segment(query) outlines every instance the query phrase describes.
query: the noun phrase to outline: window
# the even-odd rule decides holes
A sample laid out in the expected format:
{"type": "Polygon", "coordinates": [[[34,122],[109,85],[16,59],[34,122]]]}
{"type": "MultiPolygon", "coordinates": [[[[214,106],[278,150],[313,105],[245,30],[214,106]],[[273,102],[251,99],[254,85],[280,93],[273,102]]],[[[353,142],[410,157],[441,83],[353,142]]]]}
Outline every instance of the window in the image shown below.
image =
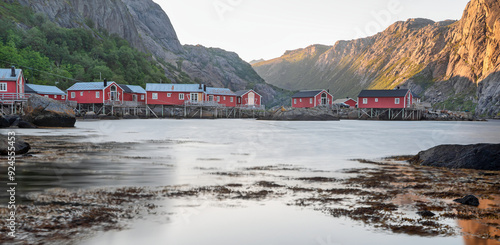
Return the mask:
{"type": "Polygon", "coordinates": [[[114,85],[112,85],[110,89],[110,98],[112,101],[116,101],[118,100],[118,96],[117,87],[114,85]]]}
{"type": "Polygon", "coordinates": [[[184,100],[184,95],[185,94],[181,93],[179,95],[179,100],[184,100]]]}
{"type": "Polygon", "coordinates": [[[395,98],[395,104],[400,104],[400,98],[395,98]]]}
{"type": "Polygon", "coordinates": [[[363,104],[368,104],[368,99],[367,98],[363,98],[363,104]]]}
{"type": "Polygon", "coordinates": [[[44,97],[49,98],[49,95],[44,95],[44,97]]]}
{"type": "Polygon", "coordinates": [[[196,93],[192,93],[190,94],[191,98],[191,101],[194,102],[198,102],[198,94],[196,93]]]}
{"type": "Polygon", "coordinates": [[[294,100],[294,104],[297,104],[297,100],[295,98],[294,100]]]}
{"type": "Polygon", "coordinates": [[[302,102],[302,99],[299,99],[299,102],[302,102]]]}
{"type": "Polygon", "coordinates": [[[152,93],[152,99],[158,99],[158,93],[152,93]]]}
{"type": "Polygon", "coordinates": [[[80,96],[83,96],[83,92],[80,92],[80,96]]]}
{"type": "Polygon", "coordinates": [[[100,92],[98,91],[97,90],[95,96],[96,94],[96,98],[100,98],[100,92]]]}
{"type": "Polygon", "coordinates": [[[65,99],[65,95],[61,95],[61,99],[65,99]]]}
{"type": "Polygon", "coordinates": [[[0,91],[7,91],[7,83],[0,83],[0,91]]]}
{"type": "Polygon", "coordinates": [[[217,96],[217,102],[220,102],[220,96],[217,96]]]}
{"type": "Polygon", "coordinates": [[[167,97],[170,98],[172,94],[171,93],[167,93],[167,97]]]}
{"type": "Polygon", "coordinates": [[[234,100],[234,98],[232,97],[230,97],[230,102],[233,102],[234,100]]]}
{"type": "Polygon", "coordinates": [[[226,100],[226,96],[223,96],[223,100],[226,100]]]}
{"type": "Polygon", "coordinates": [[[57,99],[57,95],[54,95],[54,99],[57,99]]]}
{"type": "Polygon", "coordinates": [[[375,98],[375,102],[378,102],[378,98],[375,98]]]}
{"type": "Polygon", "coordinates": [[[141,95],[141,100],[144,100],[145,98],[144,94],[141,95]]]}
{"type": "Polygon", "coordinates": [[[238,103],[241,104],[241,98],[238,98],[238,103]]]}
{"type": "Polygon", "coordinates": [[[71,98],[75,98],[76,96],[75,92],[71,92],[71,98]]]}
{"type": "Polygon", "coordinates": [[[313,99],[311,98],[310,97],[309,103],[312,104],[313,103],[313,99]]]}
{"type": "Polygon", "coordinates": [[[213,100],[214,102],[214,96],[213,95],[209,95],[208,97],[208,101],[212,102],[213,100]]]}

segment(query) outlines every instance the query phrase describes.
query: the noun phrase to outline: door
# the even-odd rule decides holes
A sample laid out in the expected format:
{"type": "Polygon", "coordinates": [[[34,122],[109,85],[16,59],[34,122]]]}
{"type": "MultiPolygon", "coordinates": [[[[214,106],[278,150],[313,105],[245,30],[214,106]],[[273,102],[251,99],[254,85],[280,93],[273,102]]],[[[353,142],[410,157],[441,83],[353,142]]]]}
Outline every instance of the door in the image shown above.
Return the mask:
{"type": "Polygon", "coordinates": [[[136,94],[133,94],[132,97],[134,98],[132,98],[134,102],[137,102],[138,100],[138,98],[136,94]]]}
{"type": "Polygon", "coordinates": [[[328,103],[327,94],[325,93],[324,92],[321,96],[321,105],[327,105],[328,103]]]}
{"type": "Polygon", "coordinates": [[[248,105],[254,105],[255,103],[255,94],[253,92],[249,92],[251,93],[248,93],[248,105]]]}
{"type": "Polygon", "coordinates": [[[110,91],[110,100],[113,101],[117,101],[118,99],[117,93],[117,89],[116,86],[112,85],[114,86],[111,86],[110,91]]]}

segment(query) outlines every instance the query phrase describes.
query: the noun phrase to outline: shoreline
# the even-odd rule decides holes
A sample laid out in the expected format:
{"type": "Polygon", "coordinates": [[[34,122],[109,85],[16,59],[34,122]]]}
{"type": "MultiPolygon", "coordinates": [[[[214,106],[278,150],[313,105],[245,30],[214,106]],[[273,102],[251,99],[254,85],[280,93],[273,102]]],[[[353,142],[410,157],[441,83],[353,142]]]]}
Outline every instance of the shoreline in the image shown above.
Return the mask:
{"type": "MultiPolygon", "coordinates": [[[[93,237],[97,232],[128,229],[130,223],[161,211],[162,207],[156,203],[161,200],[170,199],[182,201],[192,198],[201,198],[209,202],[258,201],[264,204],[269,201],[278,201],[286,205],[315,210],[335,219],[343,217],[376,229],[398,234],[416,235],[423,237],[443,236],[448,237],[462,236],[474,239],[500,241],[500,196],[495,190],[500,189],[498,181],[500,171],[456,170],[408,165],[405,156],[378,160],[355,160],[365,164],[365,168],[346,169],[342,171],[344,178],[328,177],[329,172],[321,172],[293,165],[278,165],[247,167],[229,171],[225,169],[202,169],[203,175],[228,178],[232,181],[228,184],[196,186],[157,186],[149,187],[139,186],[117,187],[89,187],[84,189],[64,188],[53,188],[26,196],[26,204],[20,204],[19,209],[23,226],[18,230],[20,237],[27,239],[31,243],[50,242],[71,244],[83,238],[93,237]],[[469,194],[477,195],[484,206],[476,208],[451,202],[452,199],[459,198],[469,194]],[[482,231],[456,231],[461,225],[449,226],[450,221],[471,223],[487,229],[489,233],[482,231]],[[416,212],[430,211],[434,216],[421,215],[416,212]]],[[[75,138],[53,136],[48,138],[40,137],[24,137],[29,140],[44,142],[44,148],[32,154],[48,154],[48,160],[74,157],[67,151],[79,145],[78,154],[101,154],[111,149],[118,150],[128,148],[130,144],[109,143],[99,144],[67,144],[75,138]]],[[[12,241],[5,237],[0,237],[1,241],[12,241]]],[[[0,212],[4,214],[6,207],[2,206],[0,212]]],[[[22,157],[19,164],[23,165],[22,157]]]]}

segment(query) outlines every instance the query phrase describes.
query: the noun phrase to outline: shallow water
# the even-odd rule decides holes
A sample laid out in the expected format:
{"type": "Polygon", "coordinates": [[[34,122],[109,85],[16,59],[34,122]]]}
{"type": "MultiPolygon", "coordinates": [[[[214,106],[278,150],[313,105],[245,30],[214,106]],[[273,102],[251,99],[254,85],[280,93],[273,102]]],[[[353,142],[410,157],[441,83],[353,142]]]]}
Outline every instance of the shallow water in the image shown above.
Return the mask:
{"type": "MultiPolygon", "coordinates": [[[[25,191],[42,191],[50,187],[85,188],[108,186],[222,185],[235,181],[231,177],[207,174],[216,171],[237,171],[247,167],[266,166],[282,166],[302,169],[298,171],[275,171],[271,174],[282,176],[317,176],[338,177],[344,175],[339,170],[349,168],[362,168],[366,165],[350,159],[375,159],[389,156],[415,154],[424,149],[443,144],[500,143],[500,121],[478,122],[421,122],[375,121],[295,122],[282,122],[247,120],[151,120],[78,121],[75,129],[48,129],[16,130],[19,135],[46,136],[76,136],[74,140],[84,144],[120,146],[100,154],[88,155],[76,152],[74,156],[61,156],[64,160],[51,168],[45,163],[36,163],[36,153],[24,172],[25,191]]],[[[219,244],[399,244],[464,244],[463,237],[436,237],[430,238],[387,233],[346,219],[329,217],[318,211],[290,206],[276,200],[228,202],[196,200],[166,200],[161,203],[163,212],[181,213],[180,218],[172,220],[164,215],[146,216],[143,221],[131,224],[131,229],[119,232],[107,232],[83,243],[88,244],[219,244]]],[[[238,178],[239,183],[256,181],[253,176],[238,178]]]]}

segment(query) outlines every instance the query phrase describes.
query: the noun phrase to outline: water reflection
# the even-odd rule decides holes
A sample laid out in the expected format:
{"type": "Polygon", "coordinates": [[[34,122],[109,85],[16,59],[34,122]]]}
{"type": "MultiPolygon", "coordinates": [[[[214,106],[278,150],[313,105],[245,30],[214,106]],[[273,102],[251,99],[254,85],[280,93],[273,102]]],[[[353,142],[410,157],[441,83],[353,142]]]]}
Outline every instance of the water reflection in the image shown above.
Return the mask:
{"type": "MultiPolygon", "coordinates": [[[[477,234],[475,235],[464,235],[464,245],[496,245],[500,244],[500,219],[486,219],[474,220],[459,220],[458,223],[461,228],[463,233],[468,234],[477,234]]],[[[488,209],[494,206],[498,207],[500,204],[500,196],[494,196],[493,200],[487,199],[481,199],[479,209],[488,209]]]]}

